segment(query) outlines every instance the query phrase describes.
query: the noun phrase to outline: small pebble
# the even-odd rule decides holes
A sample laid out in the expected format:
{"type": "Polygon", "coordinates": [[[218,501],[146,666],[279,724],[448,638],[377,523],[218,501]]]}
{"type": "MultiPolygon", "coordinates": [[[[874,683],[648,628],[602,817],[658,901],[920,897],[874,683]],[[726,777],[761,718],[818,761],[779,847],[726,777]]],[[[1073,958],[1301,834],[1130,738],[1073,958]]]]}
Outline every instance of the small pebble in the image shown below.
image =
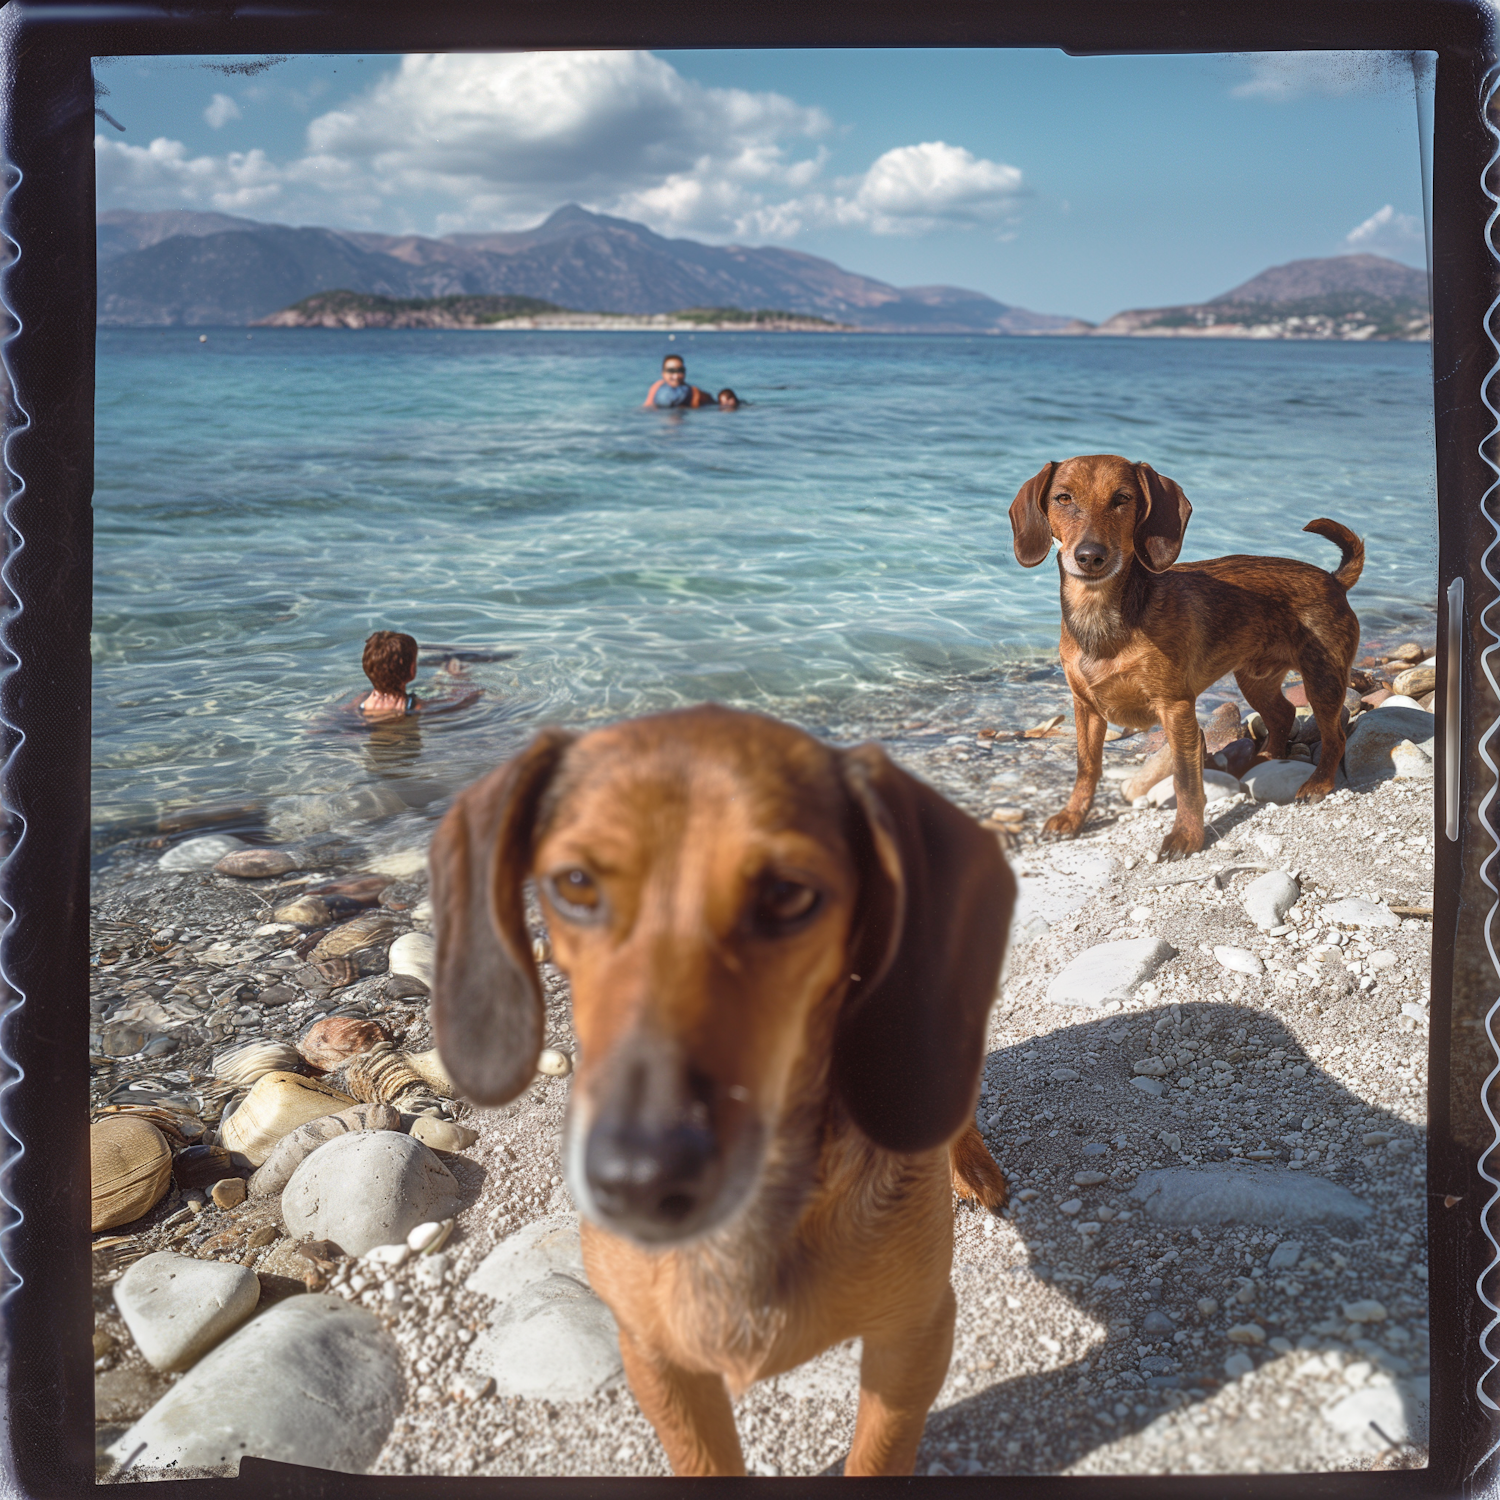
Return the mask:
{"type": "Polygon", "coordinates": [[[1093,1186],[1108,1181],[1108,1174],[1094,1170],[1081,1170],[1073,1175],[1073,1184],[1084,1187],[1093,1186]]]}
{"type": "Polygon", "coordinates": [[[1205,1317],[1210,1317],[1218,1311],[1219,1304],[1215,1298],[1206,1297],[1198,1299],[1196,1306],[1200,1314],[1205,1317]]]}
{"type": "Polygon", "coordinates": [[[1384,1321],[1388,1316],[1386,1308],[1378,1301],[1366,1299],[1343,1304],[1342,1312],[1345,1318],[1352,1323],[1370,1323],[1384,1321]]]}
{"type": "Polygon", "coordinates": [[[1240,1344],[1263,1344],[1266,1339],[1265,1330],[1258,1324],[1251,1323],[1231,1326],[1226,1335],[1230,1342],[1240,1344]]]}
{"type": "Polygon", "coordinates": [[[1066,1201],[1058,1205],[1060,1213],[1071,1216],[1077,1214],[1082,1208],[1082,1200],[1074,1198],[1066,1201]]]}
{"type": "Polygon", "coordinates": [[[228,1209],[243,1203],[246,1197],[246,1184],[243,1178],[236,1176],[216,1181],[210,1190],[212,1199],[218,1207],[228,1209]]]}
{"type": "Polygon", "coordinates": [[[1238,1378],[1253,1373],[1255,1367],[1252,1358],[1240,1350],[1232,1354],[1225,1359],[1223,1366],[1226,1376],[1232,1379],[1238,1378]]]}
{"type": "Polygon", "coordinates": [[[564,1077],[571,1073],[573,1065],[571,1055],[559,1049],[547,1048],[540,1053],[537,1064],[538,1071],[549,1076],[564,1077]]]}

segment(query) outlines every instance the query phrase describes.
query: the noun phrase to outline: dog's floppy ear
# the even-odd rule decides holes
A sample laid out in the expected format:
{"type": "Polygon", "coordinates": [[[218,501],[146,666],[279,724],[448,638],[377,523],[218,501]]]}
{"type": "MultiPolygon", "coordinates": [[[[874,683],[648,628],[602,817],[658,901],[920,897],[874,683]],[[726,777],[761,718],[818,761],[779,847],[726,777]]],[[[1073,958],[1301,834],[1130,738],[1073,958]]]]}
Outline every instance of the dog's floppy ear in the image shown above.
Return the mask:
{"type": "Polygon", "coordinates": [[[1015,556],[1022,566],[1030,568],[1039,565],[1049,553],[1053,539],[1043,503],[1058,463],[1051,462],[1021,487],[1010,507],[1015,556]]]}
{"type": "Polygon", "coordinates": [[[437,829],[429,854],[436,949],[431,1004],[434,1033],[443,1063],[468,1100],[485,1105],[500,1105],[517,1096],[533,1077],[543,1038],[544,1006],[524,913],[523,885],[528,874],[537,804],[572,736],[547,729],[516,757],[461,792],[437,829]]]}
{"type": "Polygon", "coordinates": [[[1149,464],[1142,462],[1134,466],[1141,492],[1146,501],[1146,512],[1137,523],[1135,534],[1135,550],[1137,558],[1152,572],[1163,572],[1175,562],[1181,550],[1186,526],[1193,509],[1180,486],[1174,481],[1158,474],[1149,464]]]}
{"type": "Polygon", "coordinates": [[[984,1053],[986,1021],[996,990],[1017,886],[994,836],[925,785],[898,768],[873,744],[844,753],[842,771],[855,808],[851,839],[860,873],[861,893],[851,950],[851,983],[835,1035],[833,1070],[835,1087],[856,1124],[877,1146],[912,1153],[951,1140],[973,1111],[984,1053]]]}

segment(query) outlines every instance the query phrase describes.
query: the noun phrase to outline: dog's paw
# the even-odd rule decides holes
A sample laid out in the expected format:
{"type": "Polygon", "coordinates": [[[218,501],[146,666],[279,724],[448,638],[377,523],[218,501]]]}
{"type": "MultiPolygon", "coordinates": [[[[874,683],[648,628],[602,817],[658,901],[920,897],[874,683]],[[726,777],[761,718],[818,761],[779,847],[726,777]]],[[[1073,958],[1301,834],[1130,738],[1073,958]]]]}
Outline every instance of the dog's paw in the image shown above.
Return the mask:
{"type": "Polygon", "coordinates": [[[1202,830],[1190,830],[1174,826],[1163,840],[1158,851],[1158,860],[1167,862],[1179,860],[1201,851],[1204,846],[1204,835],[1202,830]]]}
{"type": "Polygon", "coordinates": [[[1071,838],[1077,835],[1085,819],[1085,815],[1075,814],[1065,810],[1049,818],[1043,826],[1043,834],[1061,838],[1071,838]]]}
{"type": "Polygon", "coordinates": [[[1331,786],[1317,785],[1313,780],[1303,784],[1294,794],[1294,800],[1300,803],[1311,805],[1321,802],[1332,790],[1331,786]]]}

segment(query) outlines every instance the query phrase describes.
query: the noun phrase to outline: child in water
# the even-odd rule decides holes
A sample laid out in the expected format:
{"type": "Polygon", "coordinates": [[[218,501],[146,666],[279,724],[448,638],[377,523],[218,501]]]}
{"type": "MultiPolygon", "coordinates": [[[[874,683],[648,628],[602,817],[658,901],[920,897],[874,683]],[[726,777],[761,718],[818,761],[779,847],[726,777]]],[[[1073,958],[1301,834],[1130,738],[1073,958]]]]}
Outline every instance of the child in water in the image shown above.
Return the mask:
{"type": "Polygon", "coordinates": [[[668,354],[662,363],[662,377],[651,386],[643,403],[644,407],[669,408],[714,406],[716,400],[707,393],[686,383],[685,364],[680,355],[668,354]]]}
{"type": "MultiPolygon", "coordinates": [[[[411,635],[390,631],[377,631],[367,638],[362,657],[362,668],[373,689],[357,706],[365,715],[383,718],[402,717],[425,711],[457,709],[480,697],[479,688],[454,697],[424,702],[407,689],[417,672],[418,643],[411,635]]],[[[452,676],[460,675],[462,668],[455,662],[449,662],[443,669],[452,676]]]]}

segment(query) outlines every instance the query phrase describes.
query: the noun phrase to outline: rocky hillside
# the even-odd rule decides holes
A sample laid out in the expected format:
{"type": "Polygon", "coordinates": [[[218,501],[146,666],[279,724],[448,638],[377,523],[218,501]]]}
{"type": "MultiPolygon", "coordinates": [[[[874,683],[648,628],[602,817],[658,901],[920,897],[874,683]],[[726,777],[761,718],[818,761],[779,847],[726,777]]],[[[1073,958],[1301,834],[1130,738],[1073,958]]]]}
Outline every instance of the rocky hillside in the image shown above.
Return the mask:
{"type": "Polygon", "coordinates": [[[110,325],[245,325],[332,287],[394,299],[490,296],[531,298],[566,307],[633,315],[665,313],[684,308],[772,308],[883,331],[1019,333],[1071,331],[1075,321],[1007,306],[979,293],[949,286],[901,289],[845,270],[829,261],[783,248],[721,247],[659,236],[644,226],[569,205],[530,231],[432,239],[263,224],[216,215],[112,212],[99,218],[99,322],[110,325]]]}
{"type": "Polygon", "coordinates": [[[1092,331],[1098,334],[1163,337],[1175,336],[1361,340],[1427,340],[1431,334],[1427,273],[1378,256],[1359,254],[1320,259],[1305,259],[1272,268],[1206,303],[1127,311],[1116,314],[1092,331]]]}

